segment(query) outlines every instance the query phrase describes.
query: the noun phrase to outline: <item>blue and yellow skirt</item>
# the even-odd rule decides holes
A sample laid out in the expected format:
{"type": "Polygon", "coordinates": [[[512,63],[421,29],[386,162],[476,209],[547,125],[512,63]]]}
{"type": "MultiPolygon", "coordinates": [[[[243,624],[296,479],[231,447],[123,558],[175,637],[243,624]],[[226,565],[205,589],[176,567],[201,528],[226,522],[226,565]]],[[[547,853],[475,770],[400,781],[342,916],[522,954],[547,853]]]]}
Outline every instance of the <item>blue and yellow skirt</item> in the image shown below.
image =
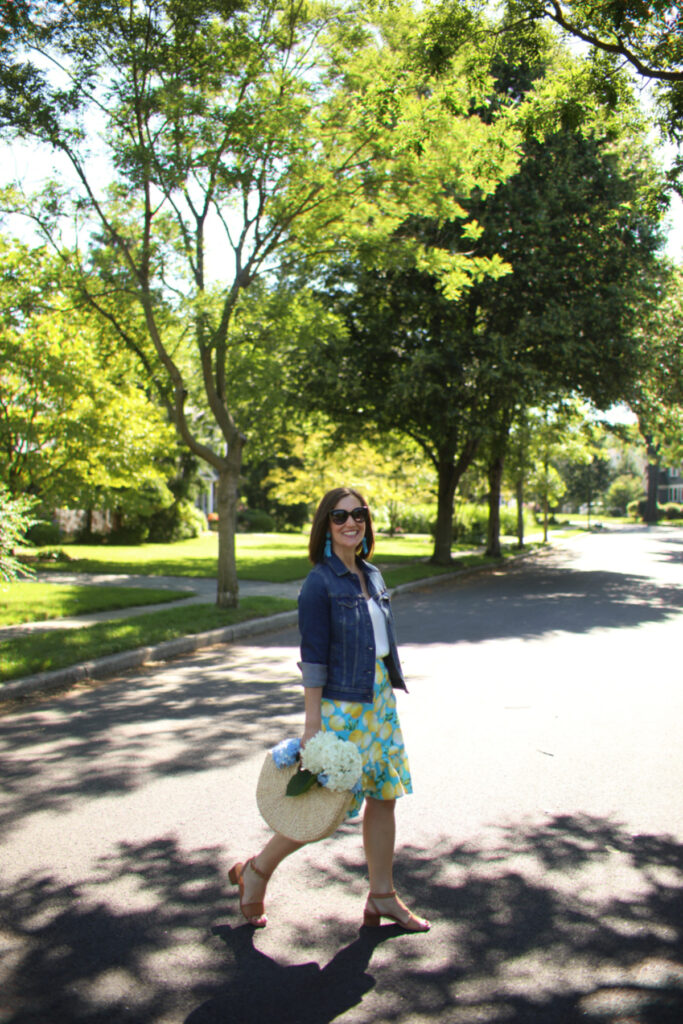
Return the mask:
{"type": "Polygon", "coordinates": [[[384,662],[376,661],[373,705],[346,701],[323,699],[321,704],[322,728],[326,731],[334,731],[342,740],[349,740],[357,746],[361,754],[363,765],[361,784],[362,791],[355,796],[347,817],[352,818],[358,816],[365,797],[381,800],[396,799],[405,793],[412,794],[412,785],[409,765],[397,712],[395,698],[384,662]]]}

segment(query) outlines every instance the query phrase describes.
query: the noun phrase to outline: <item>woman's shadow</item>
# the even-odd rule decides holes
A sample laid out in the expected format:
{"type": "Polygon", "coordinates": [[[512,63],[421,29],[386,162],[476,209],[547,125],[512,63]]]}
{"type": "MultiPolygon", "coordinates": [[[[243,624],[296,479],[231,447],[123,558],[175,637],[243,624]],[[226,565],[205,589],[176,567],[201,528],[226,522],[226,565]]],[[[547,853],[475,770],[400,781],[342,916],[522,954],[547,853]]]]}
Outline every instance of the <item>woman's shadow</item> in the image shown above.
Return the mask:
{"type": "Polygon", "coordinates": [[[361,928],[356,940],[339,951],[322,970],[317,963],[311,962],[295,965],[281,965],[256,949],[253,943],[254,930],[247,926],[232,929],[228,926],[219,926],[212,930],[228,947],[232,954],[233,966],[230,978],[222,988],[186,1018],[185,1024],[261,1024],[265,1020],[277,1020],[278,1024],[326,1024],[361,1002],[364,995],[374,987],[376,981],[367,971],[373,953],[379,944],[402,933],[398,926],[388,926],[378,929],[361,928]]]}

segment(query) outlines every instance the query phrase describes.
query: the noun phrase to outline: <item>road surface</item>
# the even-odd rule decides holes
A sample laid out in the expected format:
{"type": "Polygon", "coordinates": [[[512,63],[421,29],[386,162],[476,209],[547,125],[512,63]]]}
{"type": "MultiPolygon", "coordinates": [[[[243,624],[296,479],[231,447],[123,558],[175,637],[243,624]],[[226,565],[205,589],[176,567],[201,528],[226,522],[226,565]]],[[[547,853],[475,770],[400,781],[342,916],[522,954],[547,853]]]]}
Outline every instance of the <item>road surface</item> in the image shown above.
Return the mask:
{"type": "Polygon", "coordinates": [[[300,728],[296,633],[275,633],[243,646],[222,646],[21,708],[0,718],[0,950],[0,1021],[4,1024],[323,1024],[511,1022],[517,1024],[679,1024],[683,1018],[683,670],[683,530],[637,529],[590,535],[506,568],[396,597],[395,609],[410,694],[398,696],[416,794],[400,800],[396,884],[411,905],[434,921],[429,935],[403,935],[397,928],[359,929],[366,885],[358,825],[345,825],[333,838],[297,854],[270,883],[267,928],[257,933],[241,923],[226,874],[231,863],[256,850],[267,834],[252,797],[265,748],[300,728]]]}

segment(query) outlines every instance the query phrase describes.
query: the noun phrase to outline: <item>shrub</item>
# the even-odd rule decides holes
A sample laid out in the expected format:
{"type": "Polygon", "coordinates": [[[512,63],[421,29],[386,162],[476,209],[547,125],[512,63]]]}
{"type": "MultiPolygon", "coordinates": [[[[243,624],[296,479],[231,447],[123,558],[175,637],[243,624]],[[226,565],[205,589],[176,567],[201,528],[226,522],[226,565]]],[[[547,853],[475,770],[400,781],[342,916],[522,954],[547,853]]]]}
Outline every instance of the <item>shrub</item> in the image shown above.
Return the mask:
{"type": "Polygon", "coordinates": [[[683,518],[683,504],[672,502],[661,504],[660,509],[661,514],[668,520],[677,520],[683,518]]]}
{"type": "Polygon", "coordinates": [[[627,513],[629,517],[638,520],[643,520],[645,515],[647,502],[645,498],[640,500],[630,501],[627,507],[627,513]]]}
{"type": "Polygon", "coordinates": [[[25,535],[28,541],[36,546],[40,547],[59,544],[62,538],[60,527],[55,524],[45,521],[38,521],[31,525],[25,535]]]}
{"type": "Polygon", "coordinates": [[[14,550],[33,523],[32,512],[35,505],[35,499],[22,495],[14,496],[0,483],[0,580],[9,581],[16,579],[19,574],[28,575],[31,571],[21,564],[14,550]]]}
{"type": "Polygon", "coordinates": [[[377,531],[391,534],[396,533],[427,534],[433,531],[433,525],[436,515],[436,508],[432,505],[394,504],[373,508],[373,524],[377,531]]]}
{"type": "Polygon", "coordinates": [[[273,532],[275,528],[275,521],[268,513],[257,509],[243,509],[238,512],[237,521],[237,527],[239,531],[246,532],[273,532]]]}
{"type": "Polygon", "coordinates": [[[75,541],[77,544],[92,545],[104,544],[107,540],[107,535],[100,533],[91,531],[86,525],[80,530],[78,531],[75,537],[75,541]]]}
{"type": "Polygon", "coordinates": [[[478,546],[484,543],[487,537],[488,521],[488,506],[460,502],[456,504],[453,525],[453,542],[463,544],[470,544],[478,546]]]}
{"type": "Polygon", "coordinates": [[[169,543],[192,538],[200,536],[207,528],[206,518],[203,512],[194,506],[190,501],[181,499],[170,506],[154,513],[149,519],[149,530],[148,539],[153,542],[162,543],[169,543]]]}
{"type": "Polygon", "coordinates": [[[608,490],[606,497],[606,502],[611,514],[619,516],[624,515],[630,504],[643,499],[643,486],[641,478],[631,474],[622,474],[613,481],[608,490]]]}
{"type": "Polygon", "coordinates": [[[106,543],[113,545],[135,545],[143,543],[149,538],[149,526],[146,520],[141,517],[131,517],[106,536],[106,543]]]}

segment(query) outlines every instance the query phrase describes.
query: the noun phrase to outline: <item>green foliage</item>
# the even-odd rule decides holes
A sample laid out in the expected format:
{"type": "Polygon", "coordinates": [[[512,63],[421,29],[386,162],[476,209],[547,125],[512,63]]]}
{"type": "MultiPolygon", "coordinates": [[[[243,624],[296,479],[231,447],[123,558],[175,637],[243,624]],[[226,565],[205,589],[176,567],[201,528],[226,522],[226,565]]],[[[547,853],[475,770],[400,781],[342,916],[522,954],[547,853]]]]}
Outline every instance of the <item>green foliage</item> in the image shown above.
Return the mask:
{"type": "Polygon", "coordinates": [[[660,123],[673,139],[678,139],[683,119],[683,23],[678,6],[667,0],[655,0],[645,3],[640,0],[536,0],[514,0],[509,6],[514,18],[530,14],[535,18],[547,18],[592,47],[591,58],[596,67],[595,79],[598,97],[613,104],[620,91],[624,67],[651,81],[655,88],[660,123]]]}
{"type": "Polygon", "coordinates": [[[639,500],[635,500],[629,503],[627,507],[627,512],[628,516],[636,520],[643,520],[645,516],[647,508],[647,502],[644,498],[639,500]]]}
{"type": "Polygon", "coordinates": [[[30,571],[19,561],[14,549],[19,547],[27,531],[34,522],[32,515],[35,504],[35,499],[23,496],[15,497],[10,494],[4,485],[0,482],[0,580],[9,581],[16,579],[20,575],[31,575],[30,571]]]}
{"type": "Polygon", "coordinates": [[[127,504],[115,496],[128,489],[128,507],[135,505],[148,488],[166,488],[156,462],[168,445],[169,429],[130,372],[130,360],[112,353],[101,331],[94,330],[91,320],[74,310],[65,294],[69,274],[59,260],[45,251],[0,237],[0,277],[3,301],[0,316],[0,477],[13,493],[33,493],[39,497],[44,510],[127,504]],[[135,488],[129,488],[130,479],[135,479],[135,488]]]}
{"type": "Polygon", "coordinates": [[[644,497],[643,478],[625,473],[614,479],[607,490],[604,501],[605,506],[612,515],[624,515],[634,502],[636,504],[644,497]]]}
{"type": "MultiPolygon", "coordinates": [[[[489,511],[487,505],[470,503],[456,499],[453,526],[453,542],[460,545],[465,544],[480,546],[484,544],[487,538],[487,534],[489,511]]],[[[504,505],[500,510],[500,525],[501,533],[505,535],[514,536],[517,530],[517,521],[516,512],[504,505]]],[[[533,517],[527,512],[527,526],[530,528],[536,526],[533,517]]]]}
{"type": "Polygon", "coordinates": [[[38,521],[29,527],[26,533],[26,539],[29,543],[39,547],[59,544],[62,538],[61,531],[58,525],[50,522],[42,521],[38,521]]]}
{"type": "Polygon", "coordinates": [[[274,531],[275,527],[275,521],[267,512],[256,509],[243,509],[238,512],[238,530],[247,532],[268,533],[274,531]]]}
{"type": "Polygon", "coordinates": [[[660,511],[666,520],[678,520],[683,519],[683,504],[672,502],[661,504],[660,511]]]}
{"type": "Polygon", "coordinates": [[[180,499],[167,508],[152,514],[149,518],[149,530],[147,539],[152,543],[170,543],[199,537],[208,528],[205,515],[189,501],[180,499]]]}
{"type": "Polygon", "coordinates": [[[348,432],[336,429],[326,418],[308,420],[305,440],[302,436],[293,444],[290,460],[272,469],[266,480],[274,496],[282,503],[305,503],[309,518],[325,491],[340,484],[356,487],[370,503],[377,528],[390,533],[400,530],[407,532],[428,532],[428,523],[431,513],[424,511],[434,490],[435,476],[417,445],[394,434],[386,433],[381,436],[374,436],[364,418],[360,418],[360,440],[349,440],[348,432]],[[411,522],[421,529],[408,529],[411,522]]]}
{"type": "MultiPolygon", "coordinates": [[[[532,405],[547,406],[573,391],[603,408],[624,397],[634,377],[638,345],[633,331],[634,311],[650,281],[658,239],[656,204],[644,201],[656,179],[636,125],[601,123],[596,117],[583,132],[571,124],[557,125],[543,137],[529,136],[524,143],[518,169],[494,190],[471,195],[466,207],[476,230],[466,229],[460,217],[408,217],[396,232],[397,240],[415,237],[428,253],[434,245],[435,257],[385,264],[351,257],[331,262],[320,272],[331,309],[344,321],[347,337],[333,336],[309,351],[296,385],[304,401],[350,425],[360,416],[380,429],[402,431],[419,443],[438,473],[439,510],[434,558],[448,560],[454,488],[477,452],[485,443],[495,458],[503,458],[508,426],[517,410],[532,405]],[[508,267],[507,275],[485,274],[456,296],[443,289],[436,271],[443,246],[487,259],[497,255],[508,267]]],[[[513,46],[512,61],[503,60],[510,37],[497,40],[498,53],[480,48],[481,69],[495,76],[495,87],[488,78],[483,119],[502,126],[510,105],[518,116],[533,83],[545,74],[549,90],[568,59],[545,48],[532,70],[513,46]]]]}
{"type": "MultiPolygon", "coordinates": [[[[674,521],[683,519],[683,504],[672,502],[667,502],[658,506],[657,511],[658,518],[664,518],[670,521],[674,521]]],[[[637,520],[647,521],[648,507],[648,503],[646,499],[643,499],[629,503],[627,512],[630,517],[637,520]]]]}

